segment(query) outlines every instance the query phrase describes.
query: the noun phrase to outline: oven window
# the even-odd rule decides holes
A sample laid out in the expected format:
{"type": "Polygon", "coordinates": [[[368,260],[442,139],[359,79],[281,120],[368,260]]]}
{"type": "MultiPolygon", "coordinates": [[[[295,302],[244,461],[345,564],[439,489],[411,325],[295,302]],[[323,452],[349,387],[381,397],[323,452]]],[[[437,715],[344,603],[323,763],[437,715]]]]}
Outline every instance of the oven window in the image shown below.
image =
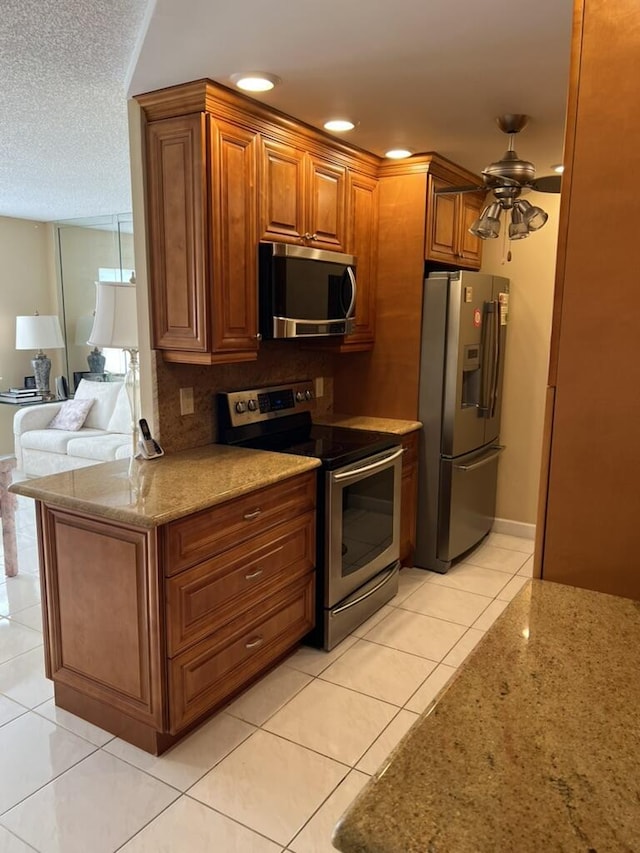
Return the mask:
{"type": "Polygon", "coordinates": [[[393,526],[394,470],[392,467],[343,488],[342,501],[342,576],[345,577],[358,571],[384,552],[392,544],[393,526]]]}

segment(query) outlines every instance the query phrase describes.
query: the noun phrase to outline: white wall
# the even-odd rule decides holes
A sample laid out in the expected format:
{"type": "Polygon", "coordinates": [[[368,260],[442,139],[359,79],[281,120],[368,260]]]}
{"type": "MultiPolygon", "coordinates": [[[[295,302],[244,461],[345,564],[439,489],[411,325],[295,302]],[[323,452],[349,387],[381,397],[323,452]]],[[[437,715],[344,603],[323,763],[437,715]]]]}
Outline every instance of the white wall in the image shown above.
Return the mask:
{"type": "Polygon", "coordinates": [[[496,517],[534,524],[536,520],[538,488],[548,364],[558,227],[559,194],[530,193],[526,199],[547,211],[549,218],[544,227],[524,240],[511,243],[512,261],[505,262],[503,256],[504,247],[502,237],[484,242],[482,271],[508,277],[511,281],[511,290],[502,414],[501,443],[507,447],[500,461],[496,517]]]}
{"type": "MultiPolygon", "coordinates": [[[[33,314],[36,310],[41,314],[58,314],[58,307],[53,246],[53,228],[46,223],[4,217],[0,217],[0,256],[2,263],[0,274],[0,378],[0,388],[5,389],[14,386],[22,386],[25,376],[33,374],[31,360],[36,352],[15,350],[15,316],[33,314]]],[[[15,410],[13,406],[0,403],[0,455],[13,453],[13,440],[12,425],[15,410]]],[[[62,374],[63,350],[46,351],[52,362],[51,377],[62,374]]]]}

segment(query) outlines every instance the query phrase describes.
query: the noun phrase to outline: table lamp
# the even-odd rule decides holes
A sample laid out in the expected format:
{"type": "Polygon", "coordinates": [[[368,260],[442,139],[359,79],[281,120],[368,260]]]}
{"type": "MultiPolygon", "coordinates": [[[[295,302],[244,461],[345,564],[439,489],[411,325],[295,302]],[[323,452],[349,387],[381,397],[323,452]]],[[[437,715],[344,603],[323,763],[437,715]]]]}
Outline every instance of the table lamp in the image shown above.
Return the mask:
{"type": "Polygon", "coordinates": [[[53,398],[49,388],[49,381],[51,366],[51,361],[43,351],[45,349],[64,348],[65,344],[61,330],[58,317],[54,315],[40,315],[36,312],[34,316],[17,316],[16,321],[16,350],[37,350],[37,355],[31,361],[38,393],[46,400],[53,398]]]}
{"type": "MultiPolygon", "coordinates": [[[[78,346],[86,346],[93,326],[95,311],[90,314],[80,316],[76,321],[76,329],[75,344],[78,346]]],[[[100,374],[104,373],[105,363],[105,357],[97,347],[95,347],[87,356],[87,360],[89,372],[96,374],[100,374]]]]}
{"type": "Polygon", "coordinates": [[[139,397],[139,373],[137,327],[136,288],[133,283],[105,282],[96,282],[96,306],[92,329],[87,341],[89,345],[97,347],[118,348],[129,353],[128,370],[124,380],[132,415],[132,432],[133,450],[132,457],[136,455],[138,447],[138,422],[140,410],[139,397]]]}

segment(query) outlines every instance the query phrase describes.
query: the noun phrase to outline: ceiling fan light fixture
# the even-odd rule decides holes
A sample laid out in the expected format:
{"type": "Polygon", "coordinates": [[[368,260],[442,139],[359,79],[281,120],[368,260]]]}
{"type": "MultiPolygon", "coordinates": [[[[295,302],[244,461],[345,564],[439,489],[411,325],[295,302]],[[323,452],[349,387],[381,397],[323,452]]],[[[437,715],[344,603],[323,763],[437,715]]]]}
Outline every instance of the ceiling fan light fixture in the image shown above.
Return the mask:
{"type": "Polygon", "coordinates": [[[231,82],[238,88],[242,90],[256,93],[269,91],[281,82],[280,78],[272,74],[261,72],[243,72],[230,75],[231,82]]]}
{"type": "Polygon", "coordinates": [[[523,213],[516,202],[516,203],[511,212],[511,221],[509,225],[509,239],[514,240],[523,239],[529,236],[529,229],[523,213]]]}
{"type": "Polygon", "coordinates": [[[548,215],[541,207],[531,205],[527,200],[520,199],[515,202],[514,207],[522,216],[529,232],[533,232],[538,230],[544,226],[548,219],[548,215]]]}
{"type": "Polygon", "coordinates": [[[472,224],[469,229],[469,232],[480,239],[496,239],[499,235],[501,206],[495,202],[485,207],[480,216],[472,224]]]}

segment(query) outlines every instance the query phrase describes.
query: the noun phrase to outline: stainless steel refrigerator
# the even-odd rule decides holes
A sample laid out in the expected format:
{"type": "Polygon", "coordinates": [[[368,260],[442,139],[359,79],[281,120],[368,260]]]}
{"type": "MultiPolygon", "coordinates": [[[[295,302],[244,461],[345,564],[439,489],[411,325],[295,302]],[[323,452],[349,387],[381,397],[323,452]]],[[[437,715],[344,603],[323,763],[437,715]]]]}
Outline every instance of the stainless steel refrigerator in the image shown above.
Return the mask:
{"type": "Polygon", "coordinates": [[[499,442],[501,400],[509,298],[509,282],[506,278],[464,271],[430,273],[424,284],[419,397],[419,418],[424,425],[420,444],[417,534],[414,565],[445,573],[453,561],[477,544],[489,531],[494,521],[498,463],[502,447],[499,442]]]}

